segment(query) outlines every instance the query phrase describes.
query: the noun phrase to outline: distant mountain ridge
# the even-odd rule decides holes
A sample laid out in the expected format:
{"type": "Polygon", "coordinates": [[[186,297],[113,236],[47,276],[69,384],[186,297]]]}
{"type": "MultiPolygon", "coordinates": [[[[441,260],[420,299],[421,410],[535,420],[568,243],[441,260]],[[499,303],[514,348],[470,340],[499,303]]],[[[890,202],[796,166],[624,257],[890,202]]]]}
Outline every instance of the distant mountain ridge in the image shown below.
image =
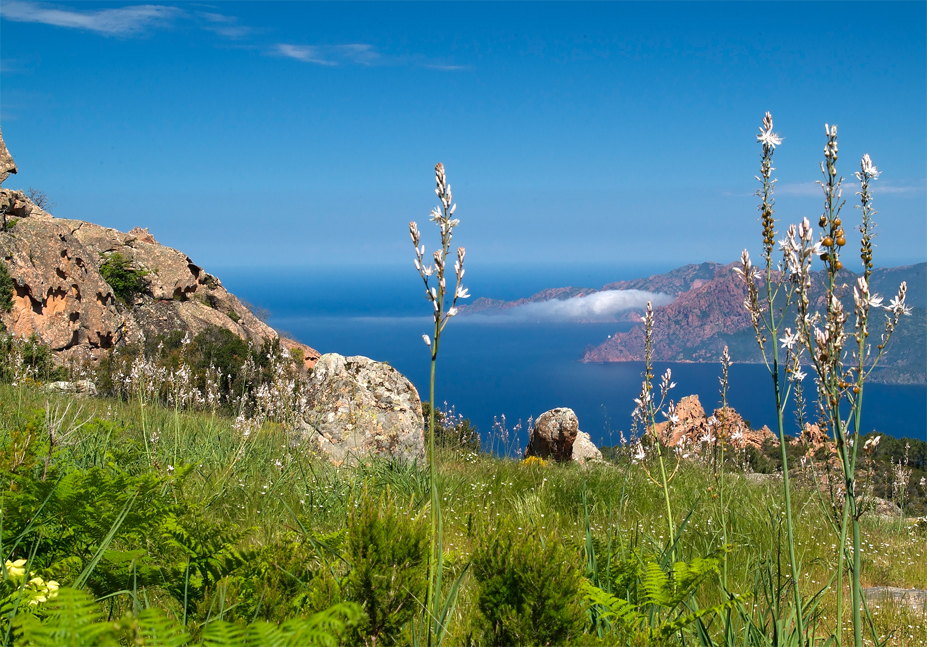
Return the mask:
{"type": "MultiPolygon", "coordinates": [[[[705,263],[683,266],[666,273],[638,279],[609,283],[600,290],[572,287],[545,290],[525,299],[506,301],[480,298],[465,310],[469,314],[486,314],[501,313],[522,305],[556,299],[563,300],[611,290],[638,290],[675,296],[674,302],[654,310],[654,358],[658,361],[689,362],[717,362],[724,347],[728,345],[733,361],[750,363],[762,361],[749,316],[743,305],[746,294],[744,283],[733,271],[736,264],[705,263]]],[[[924,384],[927,379],[927,262],[914,265],[874,269],[871,279],[872,290],[888,299],[895,295],[901,282],[908,282],[907,303],[914,308],[912,316],[903,318],[880,363],[881,369],[871,376],[874,381],[888,383],[924,384]]],[[[586,349],[582,362],[609,362],[642,361],[644,348],[644,334],[641,324],[627,331],[618,331],[598,345],[586,349]]],[[[841,297],[846,307],[852,310],[852,287],[859,275],[847,269],[838,274],[839,283],[846,286],[841,297]]],[[[812,305],[823,308],[826,293],[823,273],[816,272],[813,279],[812,305]]],[[[615,320],[640,322],[642,313],[638,308],[621,313],[615,320]]],[[[876,314],[878,323],[872,330],[878,330],[882,318],[876,314]]]]}

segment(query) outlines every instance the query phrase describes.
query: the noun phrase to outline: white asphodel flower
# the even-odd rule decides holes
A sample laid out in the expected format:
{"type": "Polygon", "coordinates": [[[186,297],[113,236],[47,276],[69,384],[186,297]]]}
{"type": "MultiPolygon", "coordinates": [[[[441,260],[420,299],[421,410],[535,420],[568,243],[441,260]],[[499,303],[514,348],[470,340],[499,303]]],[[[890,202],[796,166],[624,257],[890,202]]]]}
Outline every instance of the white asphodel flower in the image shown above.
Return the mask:
{"type": "Polygon", "coordinates": [[[426,344],[426,345],[430,347],[431,345],[431,341],[429,336],[425,334],[422,335],[423,340],[426,344]]]}
{"type": "Polygon", "coordinates": [[[873,179],[877,179],[881,173],[873,163],[868,153],[863,156],[861,163],[861,172],[854,173],[861,182],[866,174],[873,179]]]}
{"type": "Polygon", "coordinates": [[[470,295],[467,288],[462,287],[458,287],[456,291],[456,298],[469,298],[470,295]]]}
{"type": "Polygon", "coordinates": [[[454,307],[452,307],[446,313],[447,317],[451,317],[455,316],[458,312],[458,308],[454,307]]]}
{"type": "Polygon", "coordinates": [[[791,350],[794,346],[799,340],[799,335],[796,333],[792,333],[791,328],[786,328],[784,337],[780,339],[781,345],[782,343],[782,348],[791,350]]]}
{"type": "Polygon", "coordinates": [[[782,143],[782,139],[780,135],[772,132],[773,124],[771,114],[767,112],[763,121],[763,125],[760,129],[760,133],[757,137],[757,142],[774,149],[774,148],[782,143]]]}

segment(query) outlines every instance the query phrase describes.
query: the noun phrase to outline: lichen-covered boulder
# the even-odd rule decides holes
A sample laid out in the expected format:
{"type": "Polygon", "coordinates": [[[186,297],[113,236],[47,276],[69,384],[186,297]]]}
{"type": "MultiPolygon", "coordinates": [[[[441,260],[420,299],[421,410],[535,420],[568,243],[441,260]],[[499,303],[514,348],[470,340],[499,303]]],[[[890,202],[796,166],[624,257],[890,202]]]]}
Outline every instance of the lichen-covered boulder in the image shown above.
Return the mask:
{"type": "Polygon", "coordinates": [[[572,456],[573,446],[578,434],[578,420],[573,410],[568,408],[556,408],[540,415],[529,433],[529,440],[525,452],[525,457],[534,456],[563,462],[571,460],[572,456]]]}
{"type": "Polygon", "coordinates": [[[424,438],[424,425],[421,402],[417,390],[407,378],[390,366],[362,356],[346,357],[332,353],[322,355],[315,364],[308,387],[308,410],[302,423],[303,440],[325,452],[336,465],[368,455],[381,455],[409,461],[423,461],[425,457],[424,438]]]}

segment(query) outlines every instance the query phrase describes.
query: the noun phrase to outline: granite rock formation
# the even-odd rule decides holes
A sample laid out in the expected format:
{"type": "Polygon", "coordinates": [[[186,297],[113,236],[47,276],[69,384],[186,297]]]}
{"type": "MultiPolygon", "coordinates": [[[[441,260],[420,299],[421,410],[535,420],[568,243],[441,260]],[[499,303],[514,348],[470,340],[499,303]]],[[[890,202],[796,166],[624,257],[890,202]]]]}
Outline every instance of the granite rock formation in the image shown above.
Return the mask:
{"type": "Polygon", "coordinates": [[[588,461],[602,459],[602,454],[592,441],[590,435],[579,430],[578,420],[573,410],[568,408],[557,408],[541,414],[529,430],[529,441],[524,453],[525,459],[532,456],[564,462],[571,460],[582,464],[588,461]]]}
{"type": "Polygon", "coordinates": [[[524,457],[536,456],[545,459],[551,459],[562,462],[571,460],[573,447],[578,431],[578,420],[573,410],[568,408],[557,408],[540,414],[535,422],[533,428],[529,430],[529,438],[524,457]]]}
{"type": "Polygon", "coordinates": [[[325,453],[336,464],[353,461],[363,456],[374,454],[410,461],[423,461],[425,457],[424,423],[419,395],[413,384],[393,367],[361,356],[345,357],[334,353],[322,355],[311,373],[308,390],[308,412],[301,424],[303,440],[325,453]]]}
{"type": "Polygon", "coordinates": [[[725,432],[728,445],[735,449],[742,449],[749,446],[759,450],[768,440],[777,443],[776,435],[766,426],[758,430],[751,429],[737,412],[729,406],[726,410],[716,408],[709,417],[702,406],[697,395],[691,395],[682,398],[676,405],[675,414],[678,420],[672,426],[672,432],[670,436],[670,421],[657,423],[656,431],[659,436],[666,439],[668,446],[695,446],[707,437],[717,437],[720,430],[725,432]]]}
{"type": "MultiPolygon", "coordinates": [[[[0,208],[10,220],[6,231],[0,231],[0,254],[14,283],[13,306],[9,312],[0,312],[0,319],[8,332],[25,338],[34,334],[63,358],[95,359],[109,349],[176,330],[194,335],[210,326],[220,326],[256,343],[279,335],[224,288],[220,280],[206,271],[181,252],[159,244],[147,229],[136,228],[127,233],[78,220],[56,218],[33,203],[23,192],[0,188],[0,208]],[[145,290],[121,303],[101,273],[101,266],[118,254],[127,259],[132,269],[144,274],[145,290]]],[[[301,349],[307,369],[313,365],[320,353],[296,341],[281,340],[290,350],[301,349]]],[[[16,169],[0,136],[0,176],[16,169]]]]}

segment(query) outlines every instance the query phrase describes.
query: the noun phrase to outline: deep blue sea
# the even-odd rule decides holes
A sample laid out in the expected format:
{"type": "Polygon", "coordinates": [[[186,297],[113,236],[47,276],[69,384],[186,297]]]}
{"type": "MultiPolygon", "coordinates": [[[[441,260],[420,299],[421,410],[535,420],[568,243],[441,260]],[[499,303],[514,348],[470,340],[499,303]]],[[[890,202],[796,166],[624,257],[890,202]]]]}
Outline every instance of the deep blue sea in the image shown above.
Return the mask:
{"type": "MultiPolygon", "coordinates": [[[[510,430],[519,419],[524,421],[554,407],[570,407],[577,413],[581,427],[598,445],[618,443],[618,430],[630,431],[633,399],[640,392],[642,363],[584,364],[578,361],[587,345],[596,344],[628,325],[612,323],[526,322],[480,323],[461,317],[451,320],[444,332],[438,361],[436,399],[454,406],[486,437],[497,417],[505,414],[510,430]]],[[[270,311],[269,323],[325,354],[362,355],[391,364],[409,378],[427,400],[430,351],[420,337],[433,331],[422,284],[410,262],[409,268],[364,268],[337,271],[314,268],[210,268],[236,296],[270,311]]],[[[599,287],[611,281],[634,278],[672,269],[668,266],[615,266],[537,269],[484,268],[466,273],[467,283],[472,296],[511,299],[528,296],[542,289],[566,286],[599,287]]],[[[863,430],[927,440],[927,386],[867,385],[863,430]]],[[[730,374],[729,403],[755,427],[775,424],[770,376],[763,365],[733,365],[730,374]]],[[[694,392],[708,411],[719,405],[719,364],[657,364],[657,373],[671,367],[677,386],[672,395],[677,400],[694,392]]],[[[810,377],[805,392],[814,393],[810,377]]]]}

